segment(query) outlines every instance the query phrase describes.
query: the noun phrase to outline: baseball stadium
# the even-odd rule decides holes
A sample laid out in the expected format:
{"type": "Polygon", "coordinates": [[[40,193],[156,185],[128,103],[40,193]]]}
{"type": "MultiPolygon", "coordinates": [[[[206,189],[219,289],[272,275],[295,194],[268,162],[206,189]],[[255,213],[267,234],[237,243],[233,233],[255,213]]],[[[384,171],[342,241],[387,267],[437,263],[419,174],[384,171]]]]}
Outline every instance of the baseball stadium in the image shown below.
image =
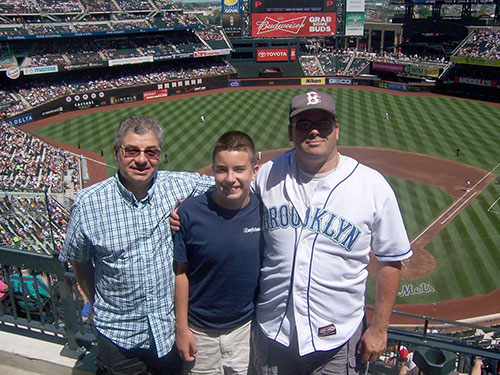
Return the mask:
{"type": "MultiPolygon", "coordinates": [[[[0,374],[93,373],[96,333],[91,319],[80,314],[86,299],[70,266],[57,260],[77,192],[116,174],[118,166],[113,146],[120,121],[134,114],[156,118],[165,129],[159,169],[212,175],[212,147],[221,134],[231,130],[242,130],[254,139],[260,165],[293,148],[288,135],[290,99],[313,90],[329,93],[334,100],[340,128],[339,151],[382,173],[396,194],[414,255],[402,264],[401,279],[391,320],[387,352],[367,369],[374,374],[398,374],[405,358],[403,350],[415,352],[419,368],[426,374],[444,375],[453,371],[470,374],[475,357],[491,360],[481,373],[499,375],[500,343],[500,161],[500,4],[499,0],[388,1],[381,4],[348,0],[230,1],[211,3],[175,3],[169,0],[70,0],[62,3],[50,0],[10,1],[0,3],[0,112],[1,120],[0,197],[1,334],[5,336],[0,374]],[[59,358],[51,360],[46,351],[52,344],[59,358]],[[38,359],[31,346],[43,348],[38,359]],[[30,347],[25,355],[17,346],[30,347]]],[[[375,266],[370,262],[366,296],[368,325],[375,300],[375,266]]]]}

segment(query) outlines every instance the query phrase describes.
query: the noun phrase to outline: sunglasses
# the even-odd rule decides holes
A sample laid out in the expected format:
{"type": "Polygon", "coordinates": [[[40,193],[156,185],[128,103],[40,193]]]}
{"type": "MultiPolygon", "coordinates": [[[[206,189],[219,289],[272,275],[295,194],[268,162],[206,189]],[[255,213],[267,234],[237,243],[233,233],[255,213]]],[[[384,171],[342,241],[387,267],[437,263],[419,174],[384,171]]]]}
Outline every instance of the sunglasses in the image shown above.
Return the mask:
{"type": "Polygon", "coordinates": [[[159,159],[161,150],[157,149],[148,149],[142,150],[138,148],[125,148],[121,146],[119,147],[122,151],[123,156],[127,158],[134,158],[138,157],[142,152],[148,159],[156,160],[159,159]]]}
{"type": "Polygon", "coordinates": [[[308,131],[314,128],[320,131],[330,131],[332,130],[334,126],[334,122],[331,120],[321,120],[315,121],[303,120],[299,120],[292,124],[292,126],[298,130],[303,131],[308,131]]]}

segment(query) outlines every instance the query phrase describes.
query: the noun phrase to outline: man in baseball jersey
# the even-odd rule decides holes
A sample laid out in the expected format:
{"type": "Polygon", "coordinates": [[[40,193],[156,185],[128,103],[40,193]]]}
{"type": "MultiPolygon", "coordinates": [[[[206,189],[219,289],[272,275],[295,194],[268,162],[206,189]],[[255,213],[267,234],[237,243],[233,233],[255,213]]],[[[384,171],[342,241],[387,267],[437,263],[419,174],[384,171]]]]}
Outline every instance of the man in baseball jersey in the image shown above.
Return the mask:
{"type": "Polygon", "coordinates": [[[265,245],[257,308],[258,327],[254,333],[255,364],[260,374],[353,374],[361,372],[361,363],[376,360],[385,348],[390,315],[398,289],[401,261],[410,257],[412,253],[398,205],[393,191],[381,174],[338,152],[339,125],[333,99],[327,94],[320,92],[310,92],[294,97],[291,101],[288,132],[295,149],[279,156],[262,166],[257,176],[255,188],[264,205],[263,225],[265,245]],[[375,311],[369,329],[363,329],[366,283],[371,252],[377,261],[375,311]]]}

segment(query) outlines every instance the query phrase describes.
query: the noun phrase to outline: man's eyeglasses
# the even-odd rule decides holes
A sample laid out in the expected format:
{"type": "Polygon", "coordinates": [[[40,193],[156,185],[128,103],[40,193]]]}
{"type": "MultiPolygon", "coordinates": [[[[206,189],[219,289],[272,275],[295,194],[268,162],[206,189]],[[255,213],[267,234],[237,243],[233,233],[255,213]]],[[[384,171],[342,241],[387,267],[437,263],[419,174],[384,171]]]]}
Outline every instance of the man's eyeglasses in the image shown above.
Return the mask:
{"type": "Polygon", "coordinates": [[[330,120],[320,120],[316,121],[304,120],[298,120],[292,124],[292,126],[301,131],[308,131],[312,129],[313,127],[318,130],[321,131],[330,131],[333,129],[334,125],[334,121],[330,120]]]}
{"type": "Polygon", "coordinates": [[[148,149],[142,150],[138,148],[126,148],[122,146],[119,147],[122,151],[124,157],[129,158],[135,158],[137,157],[143,152],[145,156],[149,159],[158,160],[160,157],[161,150],[157,149],[148,149]]]}

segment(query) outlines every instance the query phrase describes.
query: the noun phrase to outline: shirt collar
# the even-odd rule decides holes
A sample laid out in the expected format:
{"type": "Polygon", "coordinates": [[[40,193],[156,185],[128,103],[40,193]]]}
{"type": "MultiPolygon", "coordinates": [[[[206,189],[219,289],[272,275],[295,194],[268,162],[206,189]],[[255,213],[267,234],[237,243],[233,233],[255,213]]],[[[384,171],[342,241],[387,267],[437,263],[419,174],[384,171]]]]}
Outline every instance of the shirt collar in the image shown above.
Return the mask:
{"type": "Polygon", "coordinates": [[[145,197],[139,202],[138,202],[133,193],[128,190],[128,189],[124,187],[119,178],[119,171],[117,171],[114,177],[117,184],[118,190],[119,192],[127,202],[135,206],[136,206],[141,202],[145,204],[150,203],[153,197],[156,185],[157,175],[157,171],[155,174],[152,181],[152,184],[145,197]]]}

